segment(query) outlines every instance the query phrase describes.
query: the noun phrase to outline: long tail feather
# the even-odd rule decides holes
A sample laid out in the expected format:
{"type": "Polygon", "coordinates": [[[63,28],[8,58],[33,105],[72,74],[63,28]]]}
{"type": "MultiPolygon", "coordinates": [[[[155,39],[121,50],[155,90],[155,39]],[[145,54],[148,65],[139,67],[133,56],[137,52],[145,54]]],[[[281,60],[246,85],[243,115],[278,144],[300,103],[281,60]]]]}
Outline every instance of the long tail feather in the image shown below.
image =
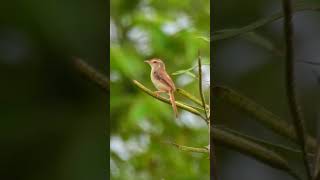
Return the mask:
{"type": "Polygon", "coordinates": [[[174,113],[175,113],[175,117],[177,118],[178,117],[178,113],[175,101],[175,99],[173,91],[170,91],[169,94],[170,99],[174,113]]]}

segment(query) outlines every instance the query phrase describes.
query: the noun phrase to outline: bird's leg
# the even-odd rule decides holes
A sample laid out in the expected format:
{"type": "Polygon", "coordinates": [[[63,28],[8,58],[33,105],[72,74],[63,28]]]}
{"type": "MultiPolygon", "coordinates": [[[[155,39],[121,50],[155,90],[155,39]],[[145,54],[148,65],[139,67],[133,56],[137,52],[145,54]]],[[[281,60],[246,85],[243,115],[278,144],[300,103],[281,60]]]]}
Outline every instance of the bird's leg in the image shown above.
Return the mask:
{"type": "Polygon", "coordinates": [[[154,92],[158,98],[160,95],[160,93],[166,93],[166,91],[160,90],[154,92]]]}

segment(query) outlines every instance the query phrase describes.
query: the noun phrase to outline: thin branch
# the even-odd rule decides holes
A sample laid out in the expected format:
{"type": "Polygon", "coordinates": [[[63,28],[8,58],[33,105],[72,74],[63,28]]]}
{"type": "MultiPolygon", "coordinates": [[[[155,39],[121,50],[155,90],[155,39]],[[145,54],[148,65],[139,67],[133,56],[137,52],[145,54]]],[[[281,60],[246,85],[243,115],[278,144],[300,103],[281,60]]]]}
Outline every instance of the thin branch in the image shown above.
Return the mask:
{"type": "Polygon", "coordinates": [[[97,71],[92,67],[86,63],[86,62],[79,58],[75,57],[73,57],[73,63],[76,69],[82,73],[87,78],[96,84],[101,88],[107,92],[109,92],[109,82],[108,78],[103,75],[97,71]]]}
{"type": "MultiPolygon", "coordinates": [[[[139,89],[148,94],[156,99],[160,100],[161,101],[168,104],[171,104],[170,100],[161,96],[159,96],[155,93],[149,89],[142,85],[142,84],[135,80],[133,80],[133,82],[139,89]]],[[[202,116],[200,112],[193,108],[188,105],[181,103],[176,101],[176,106],[180,108],[190,112],[200,117],[204,120],[206,121],[206,118],[202,116]]]]}
{"type": "MultiPolygon", "coordinates": [[[[201,106],[203,105],[201,100],[200,100],[188,92],[180,88],[177,88],[176,91],[180,94],[184,96],[192,101],[197,104],[201,106]]],[[[206,104],[206,109],[209,109],[209,105],[206,104]]]]}
{"type": "MultiPolygon", "coordinates": [[[[205,100],[202,87],[202,66],[201,62],[200,49],[198,52],[198,65],[199,89],[200,96],[202,104],[202,108],[203,107],[205,111],[204,111],[207,122],[209,126],[209,133],[210,131],[210,119],[209,115],[210,116],[207,111],[207,106],[205,100]]],[[[213,174],[214,180],[216,180],[218,179],[216,163],[216,156],[215,149],[214,147],[211,149],[210,154],[210,159],[212,159],[211,169],[213,170],[213,174]]],[[[211,145],[214,146],[213,145],[210,141],[210,145],[211,145]]],[[[210,107],[208,110],[209,111],[210,111],[210,107]]]]}
{"type": "MultiPolygon", "coordinates": [[[[201,107],[196,106],[188,104],[187,103],[188,106],[197,110],[205,112],[203,111],[205,110],[201,107]]],[[[184,104],[183,102],[179,101],[176,100],[176,102],[184,104]]]]}
{"type": "Polygon", "coordinates": [[[297,63],[303,63],[311,65],[320,66],[320,62],[315,62],[311,61],[299,60],[301,61],[297,61],[297,63]]]}
{"type": "MultiPolygon", "coordinates": [[[[317,144],[316,151],[315,155],[316,154],[314,158],[314,162],[312,163],[314,163],[313,176],[314,179],[312,180],[320,180],[320,134],[317,130],[317,144]]],[[[319,126],[318,120],[316,124],[317,126],[318,128],[319,126]]]]}
{"type": "Polygon", "coordinates": [[[286,89],[290,111],[291,113],[295,130],[298,137],[298,141],[301,147],[303,154],[303,160],[307,173],[308,180],[312,180],[311,170],[308,159],[307,151],[306,138],[305,128],[303,123],[303,117],[298,104],[297,99],[295,83],[294,59],[293,36],[292,10],[291,0],[282,0],[282,4],[284,16],[284,24],[285,42],[286,46],[285,50],[286,66],[286,89]]]}
{"type": "Polygon", "coordinates": [[[210,147],[209,145],[210,149],[209,148],[210,152],[210,173],[212,178],[210,179],[214,180],[218,180],[218,176],[217,159],[215,144],[216,145],[215,141],[213,144],[213,138],[211,138],[211,131],[210,133],[210,147]]]}
{"type": "MultiPolygon", "coordinates": [[[[229,88],[221,86],[214,86],[213,89],[214,97],[223,98],[221,99],[225,100],[236,107],[246,112],[250,115],[254,116],[257,121],[280,135],[289,139],[295,142],[299,142],[295,131],[293,126],[289,124],[278,116],[274,114],[264,107],[245,96],[229,88]]],[[[311,153],[316,145],[316,140],[312,136],[308,136],[307,140],[307,144],[311,153]]]]}
{"type": "Polygon", "coordinates": [[[314,159],[314,172],[313,174],[314,180],[319,180],[320,178],[320,143],[318,142],[316,153],[316,155],[314,159]]]}
{"type": "Polygon", "coordinates": [[[273,151],[266,148],[256,143],[249,140],[233,134],[225,131],[214,126],[211,126],[211,127],[210,135],[214,142],[234,150],[243,154],[254,158],[274,168],[282,170],[293,176],[294,178],[299,179],[300,179],[299,175],[295,173],[295,171],[289,167],[289,165],[288,161],[278,154],[273,151]]]}
{"type": "Polygon", "coordinates": [[[199,78],[199,91],[202,103],[202,105],[205,110],[204,113],[205,111],[205,116],[208,123],[209,123],[210,120],[208,115],[205,101],[203,92],[202,87],[202,70],[201,61],[200,52],[199,50],[198,58],[199,78]]]}
{"type": "MultiPolygon", "coordinates": [[[[184,74],[188,72],[190,72],[199,66],[198,65],[197,63],[196,65],[195,65],[190,68],[176,71],[176,72],[171,73],[171,75],[179,75],[184,74]]],[[[210,63],[202,63],[202,65],[209,65],[210,67],[210,63]]]]}
{"type": "Polygon", "coordinates": [[[189,152],[204,153],[209,153],[209,150],[206,148],[200,148],[185,146],[181,145],[171,142],[166,142],[166,143],[174,146],[180,150],[183,151],[189,152]]]}
{"type": "MultiPolygon", "coordinates": [[[[216,127],[220,129],[221,129],[227,132],[229,132],[237,136],[242,137],[249,140],[269,148],[274,150],[277,151],[281,151],[287,154],[289,153],[300,154],[302,153],[302,151],[297,149],[280,144],[276,144],[265,140],[259,139],[255,137],[244,134],[226,127],[220,126],[216,127]]],[[[314,157],[314,154],[310,153],[309,152],[308,156],[313,157],[314,157]]]]}
{"type": "MultiPolygon", "coordinates": [[[[246,26],[239,28],[236,30],[231,32],[225,33],[214,33],[213,37],[210,39],[213,41],[221,40],[230,38],[235,37],[244,33],[250,32],[267,24],[282,18],[283,17],[283,13],[281,12],[275,14],[257,21],[250,24],[246,26]]],[[[294,12],[307,11],[307,10],[316,11],[320,10],[320,5],[318,4],[302,3],[304,4],[296,5],[295,4],[294,11],[294,12]]]]}

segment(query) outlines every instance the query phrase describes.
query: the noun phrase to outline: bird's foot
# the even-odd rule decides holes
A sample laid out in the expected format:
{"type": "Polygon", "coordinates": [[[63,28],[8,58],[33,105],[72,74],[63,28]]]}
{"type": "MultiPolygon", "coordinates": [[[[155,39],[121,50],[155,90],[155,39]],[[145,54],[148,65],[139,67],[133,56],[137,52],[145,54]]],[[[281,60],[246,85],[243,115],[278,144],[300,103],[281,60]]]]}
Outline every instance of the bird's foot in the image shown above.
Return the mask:
{"type": "Polygon", "coordinates": [[[155,93],[158,98],[160,95],[160,93],[165,93],[165,91],[157,91],[153,92],[155,93]]]}

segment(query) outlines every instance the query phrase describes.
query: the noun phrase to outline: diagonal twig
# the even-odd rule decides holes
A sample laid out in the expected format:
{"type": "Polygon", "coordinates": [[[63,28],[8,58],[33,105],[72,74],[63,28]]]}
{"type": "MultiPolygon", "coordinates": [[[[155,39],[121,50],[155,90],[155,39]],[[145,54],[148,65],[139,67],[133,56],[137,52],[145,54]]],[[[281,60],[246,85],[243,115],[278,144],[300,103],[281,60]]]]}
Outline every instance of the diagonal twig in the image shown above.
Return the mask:
{"type": "MultiPolygon", "coordinates": [[[[273,113],[261,105],[257,103],[251,99],[239,93],[234,90],[227,87],[219,86],[214,86],[212,89],[215,97],[220,98],[226,101],[236,107],[242,110],[255,117],[255,120],[262,124],[268,128],[282,136],[290,139],[295,142],[299,141],[293,126],[283,119],[273,113]]],[[[309,152],[312,152],[316,145],[316,139],[308,134],[307,139],[307,144],[309,148],[309,152]]]]}
{"type": "Polygon", "coordinates": [[[204,153],[209,153],[209,150],[206,148],[201,148],[186,146],[177,144],[173,142],[166,142],[164,143],[172,145],[174,146],[180,150],[183,151],[189,152],[204,153]]]}
{"type": "Polygon", "coordinates": [[[92,81],[96,84],[101,88],[107,92],[111,91],[109,90],[109,82],[108,78],[103,75],[97,71],[92,67],[86,63],[86,62],[81,59],[77,57],[73,57],[73,63],[76,69],[82,73],[87,78],[92,81]]]}
{"type": "Polygon", "coordinates": [[[226,131],[222,129],[216,127],[212,125],[210,128],[210,135],[214,142],[218,144],[237,151],[243,154],[254,158],[274,168],[276,168],[284,171],[291,175],[296,179],[300,179],[299,175],[289,166],[289,162],[284,158],[275,152],[265,147],[250,140],[226,131]]]}
{"type": "MultiPolygon", "coordinates": [[[[226,39],[238,36],[244,33],[252,31],[260,27],[277,20],[282,18],[284,13],[280,12],[270,16],[252,23],[246,26],[239,28],[236,30],[231,32],[225,33],[214,33],[213,38],[212,36],[211,41],[214,41],[226,39]]],[[[294,12],[306,11],[308,10],[315,11],[319,11],[320,9],[320,5],[318,4],[302,3],[304,4],[299,5],[295,5],[294,10],[294,12]]]]}
{"type": "MultiPolygon", "coordinates": [[[[239,137],[241,137],[251,141],[269,148],[276,151],[281,151],[287,154],[289,153],[300,154],[302,153],[302,151],[298,149],[296,149],[292,147],[290,147],[280,144],[273,143],[266,140],[260,139],[253,136],[248,135],[234,130],[223,126],[217,126],[217,128],[221,129],[227,132],[229,132],[239,137]]],[[[309,158],[310,157],[314,157],[316,155],[312,153],[308,153],[309,158]]]]}
{"type": "MultiPolygon", "coordinates": [[[[188,92],[180,88],[177,88],[176,91],[180,94],[184,96],[192,101],[197,104],[201,106],[203,105],[201,100],[198,99],[194,96],[188,92]]],[[[206,104],[206,109],[209,109],[209,105],[206,104]]]]}

